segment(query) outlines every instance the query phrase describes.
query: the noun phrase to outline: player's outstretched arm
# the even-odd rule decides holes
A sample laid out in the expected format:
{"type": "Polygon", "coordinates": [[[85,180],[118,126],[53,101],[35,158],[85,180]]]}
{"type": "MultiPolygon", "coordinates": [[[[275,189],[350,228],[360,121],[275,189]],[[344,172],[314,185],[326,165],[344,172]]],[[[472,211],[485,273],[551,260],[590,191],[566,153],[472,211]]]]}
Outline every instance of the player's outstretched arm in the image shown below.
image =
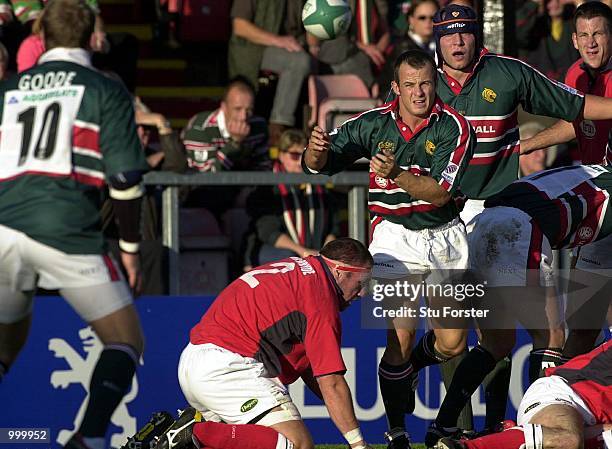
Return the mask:
{"type": "Polygon", "coordinates": [[[316,378],[324,401],[333,422],[347,440],[353,449],[360,449],[368,447],[359,430],[359,425],[354,412],[353,402],[350,390],[343,375],[339,374],[331,374],[320,376],[316,378]]]}
{"type": "Polygon", "coordinates": [[[594,95],[587,94],[585,97],[583,115],[585,119],[594,120],[607,120],[612,119],[612,98],[606,98],[594,95]]]}
{"type": "Polygon", "coordinates": [[[306,166],[312,170],[319,171],[326,165],[331,144],[329,136],[323,129],[316,125],[312,132],[307,147],[307,149],[304,153],[304,162],[306,166]]]}
{"type": "Polygon", "coordinates": [[[568,142],[576,137],[575,131],[572,123],[563,120],[559,120],[554,124],[552,126],[541,131],[530,138],[521,140],[520,147],[520,154],[527,154],[540,149],[548,149],[552,146],[568,142]]]}

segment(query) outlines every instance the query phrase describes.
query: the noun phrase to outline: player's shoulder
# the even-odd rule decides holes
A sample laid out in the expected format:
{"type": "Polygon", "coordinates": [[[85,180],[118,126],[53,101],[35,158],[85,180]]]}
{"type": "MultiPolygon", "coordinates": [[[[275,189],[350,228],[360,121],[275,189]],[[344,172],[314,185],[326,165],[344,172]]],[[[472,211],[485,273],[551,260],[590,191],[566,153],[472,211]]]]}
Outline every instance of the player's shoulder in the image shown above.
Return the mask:
{"type": "Polygon", "coordinates": [[[438,111],[441,126],[453,128],[457,128],[461,132],[469,132],[471,128],[469,122],[466,118],[450,105],[443,102],[438,98],[434,106],[434,111],[438,111]]]}
{"type": "Polygon", "coordinates": [[[370,109],[366,110],[355,115],[345,121],[341,126],[351,123],[358,123],[373,124],[382,121],[387,120],[388,118],[395,108],[396,102],[392,101],[370,109]]]}

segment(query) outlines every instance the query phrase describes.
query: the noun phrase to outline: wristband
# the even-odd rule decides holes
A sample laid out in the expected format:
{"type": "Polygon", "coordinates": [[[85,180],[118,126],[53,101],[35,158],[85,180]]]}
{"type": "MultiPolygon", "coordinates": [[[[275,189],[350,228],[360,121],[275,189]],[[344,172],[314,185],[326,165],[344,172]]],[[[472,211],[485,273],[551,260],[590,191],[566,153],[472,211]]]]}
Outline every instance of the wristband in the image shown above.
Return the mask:
{"type": "Polygon", "coordinates": [[[119,239],[119,247],[121,251],[128,253],[135,254],[139,252],[139,243],[137,242],[128,242],[121,239],[119,239]]]}
{"type": "Polygon", "coordinates": [[[363,441],[363,437],[362,435],[359,427],[356,428],[347,432],[343,434],[343,436],[349,444],[350,445],[363,441]]]}

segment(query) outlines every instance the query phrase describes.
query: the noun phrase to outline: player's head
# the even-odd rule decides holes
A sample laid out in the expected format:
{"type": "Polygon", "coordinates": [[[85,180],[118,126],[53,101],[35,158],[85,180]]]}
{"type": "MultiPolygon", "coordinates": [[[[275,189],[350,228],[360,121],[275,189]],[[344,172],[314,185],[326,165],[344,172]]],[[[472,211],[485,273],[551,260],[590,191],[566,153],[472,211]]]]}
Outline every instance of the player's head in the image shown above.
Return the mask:
{"type": "Polygon", "coordinates": [[[323,257],[342,292],[345,301],[341,306],[342,310],[347,307],[354,299],[365,294],[369,285],[373,263],[373,258],[365,246],[360,242],[351,238],[340,238],[327,243],[320,251],[320,255],[323,257]]]}
{"type": "Polygon", "coordinates": [[[414,117],[424,118],[428,117],[435,101],[436,75],[435,63],[432,57],[422,50],[408,50],[400,55],[396,60],[394,64],[394,79],[392,82],[392,88],[396,96],[398,96],[400,103],[400,112],[406,112],[414,117]]]}
{"type": "Polygon", "coordinates": [[[221,108],[225,115],[226,123],[232,120],[246,121],[253,113],[255,98],[255,93],[253,88],[249,81],[242,77],[236,77],[230,81],[226,89],[221,102],[221,108]]]}
{"type": "Polygon", "coordinates": [[[587,2],[578,7],[574,15],[574,23],[575,31],[572,35],[573,42],[575,47],[579,52],[585,64],[590,68],[596,70],[606,67],[609,62],[612,51],[612,10],[606,4],[599,2],[587,2]]]}
{"type": "Polygon", "coordinates": [[[454,4],[450,4],[438,11],[434,17],[434,34],[436,41],[436,49],[440,66],[443,63],[453,69],[463,71],[470,71],[480,45],[478,41],[478,23],[476,13],[472,8],[462,5],[454,4]]]}
{"type": "Polygon", "coordinates": [[[77,48],[89,48],[90,41],[95,25],[95,14],[91,7],[83,0],[52,0],[46,5],[41,22],[41,26],[46,49],[49,50],[56,47],[77,48]]]}

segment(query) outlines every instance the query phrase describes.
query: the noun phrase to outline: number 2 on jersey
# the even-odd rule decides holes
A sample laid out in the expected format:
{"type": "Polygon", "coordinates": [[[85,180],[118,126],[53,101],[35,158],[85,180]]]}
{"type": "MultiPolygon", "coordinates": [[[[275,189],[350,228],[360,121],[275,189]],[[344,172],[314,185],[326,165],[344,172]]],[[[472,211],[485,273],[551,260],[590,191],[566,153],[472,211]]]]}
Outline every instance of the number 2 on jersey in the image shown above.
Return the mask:
{"type": "Polygon", "coordinates": [[[283,268],[263,269],[259,269],[253,270],[244,274],[240,276],[240,279],[247,283],[251,288],[257,287],[260,283],[258,279],[256,279],[256,275],[267,274],[281,274],[289,272],[295,270],[295,263],[285,262],[279,262],[270,264],[270,266],[277,267],[281,267],[283,268]]]}

